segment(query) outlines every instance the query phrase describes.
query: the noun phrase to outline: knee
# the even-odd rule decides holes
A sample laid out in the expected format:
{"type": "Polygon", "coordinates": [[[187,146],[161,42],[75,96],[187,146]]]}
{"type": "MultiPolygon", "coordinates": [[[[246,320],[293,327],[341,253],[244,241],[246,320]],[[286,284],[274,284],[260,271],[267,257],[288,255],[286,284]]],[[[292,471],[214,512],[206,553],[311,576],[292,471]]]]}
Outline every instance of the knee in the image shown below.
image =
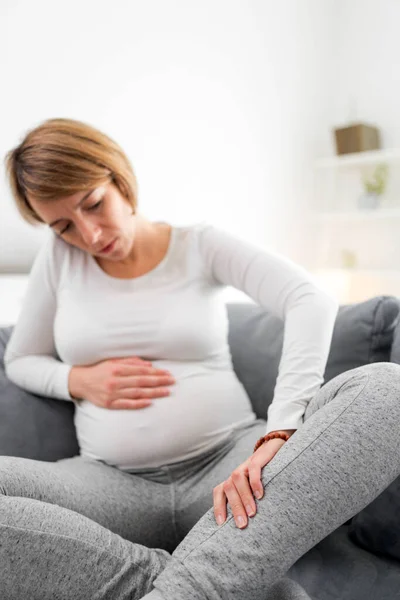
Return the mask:
{"type": "Polygon", "coordinates": [[[20,465],[21,461],[26,460],[16,457],[4,456],[0,456],[0,495],[7,496],[14,496],[21,495],[21,470],[20,465]]]}
{"type": "Polygon", "coordinates": [[[348,372],[349,377],[361,375],[367,376],[371,380],[376,382],[381,381],[394,386],[400,386],[400,365],[390,362],[376,362],[378,363],[373,363],[359,367],[348,372]]]}
{"type": "Polygon", "coordinates": [[[368,391],[370,396],[376,396],[382,401],[393,399],[397,403],[400,396],[400,365],[388,362],[381,362],[379,363],[373,363],[359,367],[343,372],[332,379],[323,386],[320,393],[315,396],[307,408],[306,413],[307,418],[319,408],[335,399],[342,398],[347,402],[350,397],[356,397],[361,391],[368,391]]]}
{"type": "Polygon", "coordinates": [[[393,404],[397,410],[399,406],[400,390],[400,365],[388,362],[381,362],[379,363],[372,363],[352,370],[343,375],[348,377],[343,382],[346,387],[357,389],[364,389],[370,400],[374,399],[378,400],[381,406],[385,405],[385,409],[390,409],[390,405],[393,404]]]}

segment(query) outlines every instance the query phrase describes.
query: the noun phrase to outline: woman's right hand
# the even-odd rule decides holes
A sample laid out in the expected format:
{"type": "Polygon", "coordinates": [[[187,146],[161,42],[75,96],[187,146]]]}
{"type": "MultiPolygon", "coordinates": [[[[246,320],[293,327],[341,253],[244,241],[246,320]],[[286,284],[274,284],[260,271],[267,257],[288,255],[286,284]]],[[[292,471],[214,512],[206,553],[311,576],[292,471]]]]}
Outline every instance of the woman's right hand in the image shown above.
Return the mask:
{"type": "Polygon", "coordinates": [[[151,405],[154,398],[160,398],[170,395],[170,390],[167,386],[174,384],[175,380],[169,371],[153,367],[151,362],[143,360],[138,356],[107,359],[88,366],[73,366],[70,372],[68,383],[69,391],[72,397],[77,400],[82,398],[102,408],[115,409],[140,409],[151,405]]]}

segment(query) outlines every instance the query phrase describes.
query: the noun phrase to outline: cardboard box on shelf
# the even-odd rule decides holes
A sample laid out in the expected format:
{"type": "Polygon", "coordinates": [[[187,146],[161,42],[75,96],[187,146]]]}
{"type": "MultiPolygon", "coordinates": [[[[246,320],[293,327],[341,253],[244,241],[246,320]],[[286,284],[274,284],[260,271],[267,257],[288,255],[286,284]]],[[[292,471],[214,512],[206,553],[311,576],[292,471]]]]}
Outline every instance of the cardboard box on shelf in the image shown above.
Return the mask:
{"type": "Polygon", "coordinates": [[[365,124],[359,123],[361,124],[355,124],[342,128],[337,128],[334,130],[336,143],[336,150],[338,155],[366,151],[380,149],[380,134],[378,128],[365,124]]]}

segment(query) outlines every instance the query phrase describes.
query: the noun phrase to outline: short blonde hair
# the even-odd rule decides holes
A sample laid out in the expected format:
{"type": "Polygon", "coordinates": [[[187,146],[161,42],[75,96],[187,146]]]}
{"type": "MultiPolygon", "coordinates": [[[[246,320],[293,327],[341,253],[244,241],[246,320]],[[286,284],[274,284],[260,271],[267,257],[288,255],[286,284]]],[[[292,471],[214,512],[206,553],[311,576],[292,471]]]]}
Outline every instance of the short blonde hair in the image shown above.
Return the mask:
{"type": "Polygon", "coordinates": [[[19,212],[24,220],[32,224],[43,223],[43,221],[30,205],[27,194],[40,201],[50,201],[56,198],[67,197],[81,191],[88,191],[107,181],[113,182],[119,190],[128,200],[136,213],[138,188],[133,168],[123,150],[110,138],[90,125],[75,120],[59,118],[47,120],[29,132],[18,146],[7,153],[5,160],[6,169],[13,195],[19,212]]]}

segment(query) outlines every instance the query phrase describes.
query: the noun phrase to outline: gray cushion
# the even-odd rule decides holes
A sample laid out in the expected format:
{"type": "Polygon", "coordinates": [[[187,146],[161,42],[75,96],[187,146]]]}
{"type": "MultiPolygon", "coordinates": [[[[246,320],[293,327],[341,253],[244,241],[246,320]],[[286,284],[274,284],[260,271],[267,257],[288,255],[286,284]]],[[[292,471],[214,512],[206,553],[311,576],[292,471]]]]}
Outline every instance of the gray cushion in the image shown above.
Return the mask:
{"type": "Polygon", "coordinates": [[[391,349],[396,328],[399,322],[400,303],[397,298],[389,296],[380,296],[355,304],[340,307],[338,316],[336,320],[330,352],[325,373],[325,383],[345,371],[370,363],[390,361],[391,349]]]}
{"type": "MultiPolygon", "coordinates": [[[[229,340],[235,372],[247,391],[257,416],[266,419],[268,407],[272,401],[274,388],[277,376],[283,341],[283,322],[257,305],[233,303],[228,305],[228,313],[230,325],[229,340]]],[[[399,302],[395,297],[381,296],[357,304],[340,307],[334,329],[330,352],[325,373],[325,383],[345,371],[370,363],[389,361],[394,331],[399,317],[399,302]]]]}
{"type": "Polygon", "coordinates": [[[387,488],[369,505],[357,515],[352,520],[349,530],[350,539],[359,546],[379,556],[389,556],[400,561],[400,476],[387,488]]]}
{"type": "Polygon", "coordinates": [[[396,364],[400,364],[400,326],[398,326],[395,331],[393,341],[391,352],[390,361],[396,363],[396,364]]]}
{"type": "Polygon", "coordinates": [[[30,393],[17,386],[7,379],[4,370],[4,351],[13,327],[6,328],[0,328],[0,455],[8,455],[47,461],[54,461],[79,454],[79,450],[73,422],[74,407],[73,403],[41,397],[30,393]]]}

